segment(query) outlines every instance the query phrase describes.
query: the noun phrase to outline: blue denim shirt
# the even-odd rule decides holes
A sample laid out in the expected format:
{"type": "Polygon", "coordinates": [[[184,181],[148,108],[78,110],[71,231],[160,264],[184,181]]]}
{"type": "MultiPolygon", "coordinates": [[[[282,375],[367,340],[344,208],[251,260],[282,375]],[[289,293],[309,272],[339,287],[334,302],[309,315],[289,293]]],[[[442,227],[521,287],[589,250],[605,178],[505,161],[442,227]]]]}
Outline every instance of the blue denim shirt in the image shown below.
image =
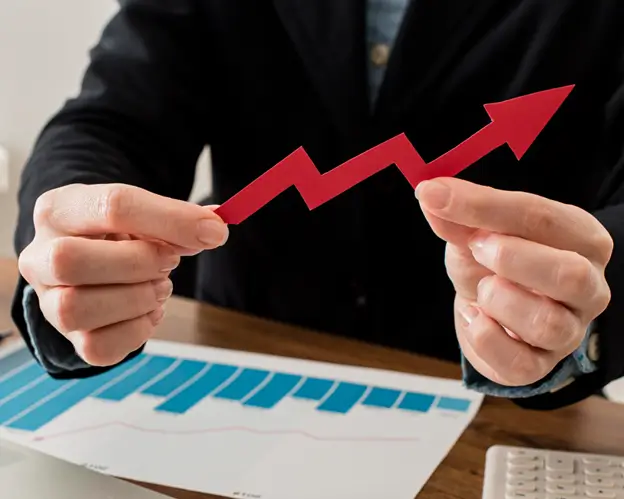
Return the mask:
{"type": "MultiPolygon", "coordinates": [[[[580,348],[567,358],[545,379],[530,386],[522,387],[507,387],[494,384],[480,374],[462,357],[463,383],[469,388],[489,395],[513,398],[527,397],[550,392],[565,383],[570,379],[592,371],[597,368],[587,355],[590,330],[580,348]]],[[[67,341],[46,321],[40,310],[37,296],[31,287],[27,285],[23,298],[23,307],[28,333],[37,358],[44,368],[51,372],[68,371],[89,367],[86,363],[79,358],[68,345],[67,341]]],[[[402,21],[409,0],[367,0],[367,43],[371,52],[379,44],[391,49],[402,21]]],[[[384,78],[385,64],[374,63],[369,57],[369,76],[372,103],[384,78]]]]}

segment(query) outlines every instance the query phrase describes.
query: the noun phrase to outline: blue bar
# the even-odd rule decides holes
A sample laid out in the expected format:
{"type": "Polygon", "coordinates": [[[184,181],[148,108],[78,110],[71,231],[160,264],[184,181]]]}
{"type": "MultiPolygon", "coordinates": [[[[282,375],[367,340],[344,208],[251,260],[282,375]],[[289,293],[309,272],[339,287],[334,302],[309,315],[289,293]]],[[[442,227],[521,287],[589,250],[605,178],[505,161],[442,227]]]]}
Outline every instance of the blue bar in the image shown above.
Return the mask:
{"type": "Polygon", "coordinates": [[[245,402],[244,405],[268,409],[272,408],[284,398],[301,380],[301,376],[297,375],[281,373],[275,373],[269,382],[245,402]]]}
{"type": "Polygon", "coordinates": [[[398,390],[374,387],[367,395],[361,405],[380,408],[391,408],[400,396],[401,392],[398,390]]]}
{"type": "Polygon", "coordinates": [[[241,373],[223,388],[214,394],[213,397],[223,399],[234,400],[238,401],[243,399],[247,395],[265,380],[269,373],[268,371],[253,369],[244,369],[241,373]]]}
{"type": "Polygon", "coordinates": [[[33,357],[30,352],[27,348],[22,348],[4,357],[0,357],[0,379],[4,376],[18,367],[33,361],[33,357]]]}
{"type": "Polygon", "coordinates": [[[407,392],[398,407],[405,410],[420,412],[427,412],[430,408],[435,400],[435,396],[427,394],[407,392]]]}
{"type": "Polygon", "coordinates": [[[0,403],[0,426],[24,411],[45,397],[51,394],[58,389],[66,385],[70,381],[66,380],[57,380],[48,376],[28,389],[12,398],[8,398],[0,403]]]}
{"type": "Polygon", "coordinates": [[[106,384],[114,380],[140,361],[138,356],[110,370],[96,376],[80,380],[75,383],[41,405],[9,424],[8,427],[21,430],[32,431],[36,431],[80,402],[85,399],[94,392],[106,384]]]}
{"type": "Polygon", "coordinates": [[[329,396],[317,409],[321,411],[341,413],[346,414],[359,400],[366,390],[368,386],[345,382],[341,382],[336,389],[329,396]]]}
{"type": "Polygon", "coordinates": [[[45,375],[46,374],[39,364],[34,362],[26,367],[16,372],[2,381],[0,381],[0,401],[4,398],[31,382],[45,375]]]}
{"type": "Polygon", "coordinates": [[[154,396],[165,397],[169,395],[185,383],[195,376],[203,369],[207,366],[207,363],[193,360],[183,360],[175,369],[159,380],[145,388],[142,393],[154,396]]]}
{"type": "Polygon", "coordinates": [[[469,409],[471,402],[470,400],[454,398],[450,397],[441,397],[437,404],[437,408],[462,412],[465,412],[469,409]]]}
{"type": "Polygon", "coordinates": [[[135,392],[151,379],[169,367],[175,362],[175,358],[159,356],[145,356],[149,359],[134,372],[123,378],[100,393],[95,396],[95,398],[114,401],[121,401],[135,392]]]}
{"type": "Polygon", "coordinates": [[[300,388],[292,396],[296,398],[318,401],[322,399],[332,387],[335,382],[331,380],[314,378],[307,378],[300,388]]]}
{"type": "Polygon", "coordinates": [[[194,406],[231,377],[237,371],[237,367],[229,365],[217,364],[213,364],[204,374],[191,384],[156,407],[156,410],[169,412],[179,414],[183,414],[194,406]]]}

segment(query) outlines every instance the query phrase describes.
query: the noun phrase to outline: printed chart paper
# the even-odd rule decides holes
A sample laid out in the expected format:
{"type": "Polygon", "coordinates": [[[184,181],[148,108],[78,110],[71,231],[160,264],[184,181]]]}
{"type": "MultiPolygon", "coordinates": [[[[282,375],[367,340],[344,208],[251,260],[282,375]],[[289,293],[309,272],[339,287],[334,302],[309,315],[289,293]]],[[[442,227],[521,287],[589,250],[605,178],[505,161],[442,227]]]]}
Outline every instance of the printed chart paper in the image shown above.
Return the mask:
{"type": "Polygon", "coordinates": [[[236,498],[271,499],[413,499],[480,409],[482,395],[468,391],[457,381],[158,341],[150,341],[142,355],[106,373],[83,380],[55,380],[47,376],[23,347],[0,356],[0,436],[55,456],[115,476],[236,498]]]}

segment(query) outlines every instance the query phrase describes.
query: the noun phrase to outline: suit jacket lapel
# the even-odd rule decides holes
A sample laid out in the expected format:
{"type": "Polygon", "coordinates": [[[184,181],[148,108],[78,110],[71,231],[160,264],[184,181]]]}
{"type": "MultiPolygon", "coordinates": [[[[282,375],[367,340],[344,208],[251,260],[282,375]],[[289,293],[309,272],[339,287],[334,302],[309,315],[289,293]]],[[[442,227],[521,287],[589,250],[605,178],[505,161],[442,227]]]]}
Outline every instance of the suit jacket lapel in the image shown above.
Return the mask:
{"type": "Polygon", "coordinates": [[[368,90],[366,69],[365,0],[273,0],[276,9],[300,56],[310,78],[329,114],[331,120],[341,138],[357,136],[357,131],[362,130],[369,116],[368,90]]]}

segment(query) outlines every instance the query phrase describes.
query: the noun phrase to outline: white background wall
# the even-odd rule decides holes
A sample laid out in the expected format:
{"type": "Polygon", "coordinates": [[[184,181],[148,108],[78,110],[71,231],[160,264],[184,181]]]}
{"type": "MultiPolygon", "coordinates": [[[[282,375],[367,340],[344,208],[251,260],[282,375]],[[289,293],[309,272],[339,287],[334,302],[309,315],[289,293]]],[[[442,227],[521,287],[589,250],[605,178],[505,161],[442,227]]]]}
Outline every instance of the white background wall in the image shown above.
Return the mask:
{"type": "MultiPolygon", "coordinates": [[[[117,10],[116,0],[0,0],[0,144],[10,151],[10,192],[0,194],[0,257],[13,256],[12,239],[17,214],[16,197],[20,171],[41,128],[45,122],[62,104],[66,98],[75,95],[87,60],[89,48],[96,42],[105,23],[117,10]]],[[[194,190],[193,199],[198,199],[208,187],[202,183],[194,190]]],[[[202,169],[197,173],[203,180],[207,180],[206,164],[202,163],[202,169]]]]}

